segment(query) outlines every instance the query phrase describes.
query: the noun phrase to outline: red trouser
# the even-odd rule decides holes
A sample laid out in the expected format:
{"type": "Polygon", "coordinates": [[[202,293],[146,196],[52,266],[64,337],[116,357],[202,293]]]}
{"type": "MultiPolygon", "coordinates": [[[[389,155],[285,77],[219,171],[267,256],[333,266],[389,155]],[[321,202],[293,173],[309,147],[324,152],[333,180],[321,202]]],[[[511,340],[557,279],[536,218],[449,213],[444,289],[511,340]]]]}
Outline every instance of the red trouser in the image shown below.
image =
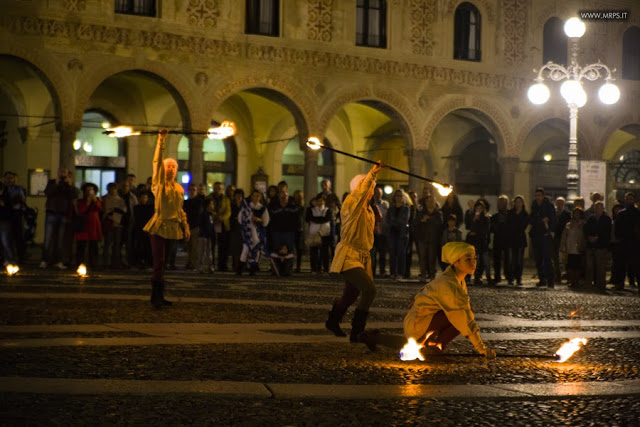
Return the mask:
{"type": "Polygon", "coordinates": [[[163,281],[164,275],[165,264],[166,262],[165,257],[165,253],[166,239],[157,235],[150,235],[150,242],[153,260],[153,266],[152,281],[163,281]]]}
{"type": "MultiPolygon", "coordinates": [[[[427,330],[429,332],[433,332],[434,340],[429,340],[429,342],[433,342],[434,345],[441,344],[441,349],[444,350],[448,344],[461,333],[451,324],[443,311],[439,310],[433,317],[427,330]]],[[[417,341],[420,342],[424,339],[424,335],[417,341]]]]}

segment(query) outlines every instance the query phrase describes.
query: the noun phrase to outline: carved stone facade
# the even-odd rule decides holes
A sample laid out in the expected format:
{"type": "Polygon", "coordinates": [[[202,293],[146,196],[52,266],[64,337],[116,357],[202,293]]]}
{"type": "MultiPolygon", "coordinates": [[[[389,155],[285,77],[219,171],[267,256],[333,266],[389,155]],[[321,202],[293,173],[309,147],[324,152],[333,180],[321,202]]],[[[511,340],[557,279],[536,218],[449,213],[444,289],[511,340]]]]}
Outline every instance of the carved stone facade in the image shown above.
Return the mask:
{"type": "Polygon", "coordinates": [[[526,37],[528,20],[527,9],[527,0],[502,0],[503,28],[505,44],[504,53],[505,60],[508,65],[518,65],[522,62],[525,52],[526,37]]]}
{"type": "Polygon", "coordinates": [[[217,20],[220,13],[218,7],[218,0],[189,0],[187,8],[188,19],[190,25],[198,27],[215,28],[217,24],[217,20]]]}
{"type": "Polygon", "coordinates": [[[411,35],[412,53],[420,55],[433,55],[433,37],[432,24],[435,20],[436,10],[436,0],[411,0],[410,6],[411,8],[411,35]]]}
{"type": "Polygon", "coordinates": [[[332,12],[333,0],[307,0],[308,10],[308,39],[313,40],[317,40],[326,42],[330,42],[332,38],[332,12]]]}

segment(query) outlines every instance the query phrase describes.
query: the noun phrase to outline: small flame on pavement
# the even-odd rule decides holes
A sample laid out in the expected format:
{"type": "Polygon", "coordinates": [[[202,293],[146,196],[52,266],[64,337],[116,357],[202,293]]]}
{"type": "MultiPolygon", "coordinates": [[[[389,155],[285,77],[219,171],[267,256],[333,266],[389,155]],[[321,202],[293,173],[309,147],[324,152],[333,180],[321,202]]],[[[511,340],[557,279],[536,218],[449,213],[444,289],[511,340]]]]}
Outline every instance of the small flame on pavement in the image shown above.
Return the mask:
{"type": "Polygon", "coordinates": [[[19,272],[19,268],[17,265],[9,264],[6,267],[7,274],[10,276],[12,276],[19,272]]]}
{"type": "Polygon", "coordinates": [[[581,307],[575,310],[570,313],[570,317],[571,319],[576,315],[582,312],[583,308],[581,307]]]}
{"type": "Polygon", "coordinates": [[[407,343],[400,351],[399,355],[401,360],[405,361],[409,361],[417,359],[423,361],[425,360],[419,349],[423,348],[423,344],[418,344],[414,338],[409,338],[407,343]]]}
{"type": "Polygon", "coordinates": [[[80,264],[77,270],[77,274],[81,277],[86,277],[87,275],[87,269],[85,265],[84,264],[80,264]]]}
{"type": "Polygon", "coordinates": [[[554,354],[558,357],[558,362],[561,363],[567,361],[577,351],[584,345],[588,342],[586,338],[573,338],[568,342],[562,345],[558,351],[554,354]]]}

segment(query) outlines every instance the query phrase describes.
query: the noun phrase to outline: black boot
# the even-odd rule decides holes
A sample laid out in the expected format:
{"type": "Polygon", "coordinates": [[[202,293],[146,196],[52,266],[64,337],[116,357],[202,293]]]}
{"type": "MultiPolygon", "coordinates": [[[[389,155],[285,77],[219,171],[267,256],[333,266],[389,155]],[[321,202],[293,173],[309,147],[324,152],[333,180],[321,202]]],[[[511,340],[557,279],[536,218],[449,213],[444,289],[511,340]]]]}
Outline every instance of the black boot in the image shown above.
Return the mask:
{"type": "Polygon", "coordinates": [[[162,300],[162,282],[160,281],[152,281],[152,291],[150,301],[153,307],[157,309],[161,309],[163,305],[162,300]]]}
{"type": "Polygon", "coordinates": [[[244,264],[245,263],[239,262],[236,268],[236,273],[234,273],[238,276],[241,276],[243,272],[244,268],[244,264]]]}
{"type": "Polygon", "coordinates": [[[164,294],[165,282],[163,281],[159,283],[161,283],[160,290],[160,296],[161,302],[163,306],[172,306],[173,303],[169,301],[168,301],[164,298],[164,294]]]}
{"type": "Polygon", "coordinates": [[[350,342],[354,343],[358,342],[358,335],[365,330],[367,320],[369,313],[368,311],[362,311],[356,308],[352,322],[352,328],[350,334],[350,342]]]}
{"type": "Polygon", "coordinates": [[[325,324],[326,329],[332,332],[335,336],[340,337],[345,337],[347,333],[344,333],[340,327],[340,323],[346,311],[340,311],[336,306],[338,301],[335,301],[331,310],[328,314],[328,318],[325,324]]]}

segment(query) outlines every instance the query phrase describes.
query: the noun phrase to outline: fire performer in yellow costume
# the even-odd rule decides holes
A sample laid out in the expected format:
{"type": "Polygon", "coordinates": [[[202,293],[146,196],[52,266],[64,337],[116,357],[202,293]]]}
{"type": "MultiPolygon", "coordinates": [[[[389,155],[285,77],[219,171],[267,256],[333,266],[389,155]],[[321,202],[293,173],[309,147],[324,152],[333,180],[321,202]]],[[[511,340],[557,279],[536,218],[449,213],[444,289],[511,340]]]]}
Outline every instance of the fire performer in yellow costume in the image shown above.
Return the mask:
{"type": "Polygon", "coordinates": [[[356,300],[360,295],[360,300],[354,314],[350,336],[350,342],[357,342],[359,334],[364,331],[369,313],[369,309],[373,302],[376,293],[371,266],[370,251],[373,245],[375,220],[374,212],[369,202],[372,197],[376,182],[376,175],[388,165],[378,161],[366,175],[358,175],[351,180],[350,187],[351,193],[347,196],[340,211],[341,221],[341,239],[336,248],[330,272],[335,273],[341,273],[345,280],[345,284],[342,296],[335,301],[325,324],[326,328],[341,338],[347,335],[340,329],[340,323],[346,311],[356,300]]]}
{"type": "Polygon", "coordinates": [[[403,346],[407,338],[413,338],[419,343],[423,343],[427,349],[437,352],[442,352],[449,343],[460,334],[468,338],[477,352],[489,358],[495,358],[495,351],[485,346],[480,336],[479,329],[470,306],[470,301],[465,280],[465,276],[475,271],[477,260],[474,246],[463,242],[451,242],[442,247],[442,260],[450,265],[442,274],[421,289],[415,297],[414,301],[404,320],[404,327],[405,337],[386,335],[380,335],[375,332],[366,332],[360,335],[360,341],[364,342],[371,350],[375,350],[377,344],[399,349],[403,346]]]}
{"type": "Polygon", "coordinates": [[[151,190],[155,197],[155,212],[153,216],[145,226],[143,230],[150,234],[150,239],[153,261],[151,304],[157,309],[173,304],[164,299],[164,269],[166,258],[165,250],[167,239],[190,239],[190,230],[187,223],[186,214],[182,208],[184,199],[184,191],[181,185],[175,181],[178,166],[176,160],[170,158],[164,159],[164,152],[165,138],[168,133],[167,128],[159,131],[153,162],[152,186],[151,190]]]}

